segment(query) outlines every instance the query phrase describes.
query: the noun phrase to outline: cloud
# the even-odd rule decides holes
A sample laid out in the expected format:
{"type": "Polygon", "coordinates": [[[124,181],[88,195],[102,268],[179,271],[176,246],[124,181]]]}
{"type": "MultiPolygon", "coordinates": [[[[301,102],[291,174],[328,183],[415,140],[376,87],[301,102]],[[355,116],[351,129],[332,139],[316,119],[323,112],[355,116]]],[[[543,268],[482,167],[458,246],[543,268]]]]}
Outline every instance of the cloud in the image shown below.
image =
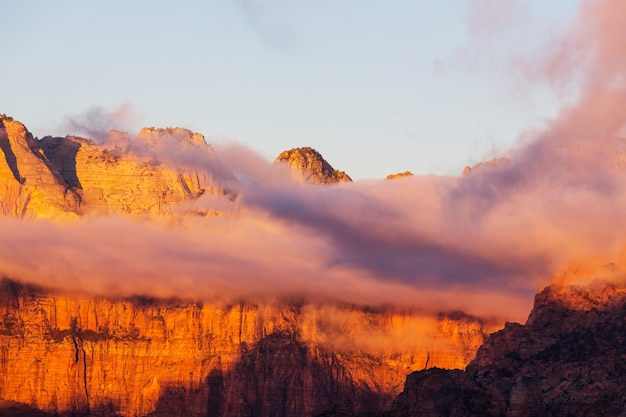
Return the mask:
{"type": "Polygon", "coordinates": [[[124,103],[117,108],[112,110],[99,107],[94,107],[80,114],[67,117],[63,127],[71,134],[80,135],[85,135],[99,143],[104,142],[107,138],[110,129],[132,132],[139,118],[133,106],[129,103],[124,103]]]}
{"type": "Polygon", "coordinates": [[[293,2],[282,0],[236,0],[243,14],[250,25],[259,36],[264,43],[274,48],[278,48],[283,49],[292,47],[295,39],[295,32],[286,15],[294,6],[293,2]]]}
{"type": "Polygon", "coordinates": [[[220,187],[214,180],[220,181],[225,186],[235,178],[229,168],[225,166],[217,156],[212,146],[206,143],[204,136],[183,128],[167,128],[163,129],[143,128],[130,147],[130,153],[135,156],[146,157],[158,162],[164,163],[184,173],[191,175],[197,182],[208,184],[213,187],[220,187]]]}
{"type": "Polygon", "coordinates": [[[234,141],[221,142],[214,145],[215,151],[219,158],[223,161],[225,165],[229,167],[238,180],[244,183],[257,182],[261,182],[268,174],[271,168],[271,162],[247,146],[234,141]]]}
{"type": "Polygon", "coordinates": [[[228,297],[329,299],[368,305],[411,306],[430,311],[463,310],[472,314],[523,320],[529,311],[533,294],[543,285],[548,284],[553,274],[574,261],[601,260],[607,262],[617,257],[626,242],[620,231],[626,229],[626,147],[623,136],[626,123],[625,47],[626,6],[610,1],[584,2],[580,19],[566,34],[576,34],[580,57],[585,55],[578,102],[567,105],[545,130],[530,134],[511,151],[511,163],[486,165],[465,177],[414,176],[391,181],[366,181],[326,186],[301,185],[286,181],[260,181],[268,164],[251,150],[236,144],[216,148],[233,171],[250,180],[233,183],[238,197],[227,202],[208,194],[190,204],[208,210],[221,200],[228,215],[212,218],[184,216],[169,222],[108,217],[78,220],[63,226],[42,221],[0,220],[0,271],[6,275],[46,285],[104,294],[215,299],[228,297]]]}
{"type": "Polygon", "coordinates": [[[519,0],[515,0],[504,2],[496,0],[470,0],[468,11],[466,18],[466,24],[468,32],[473,36],[484,36],[488,38],[492,38],[506,32],[510,31],[512,27],[524,25],[531,19],[531,13],[528,3],[519,0]]]}

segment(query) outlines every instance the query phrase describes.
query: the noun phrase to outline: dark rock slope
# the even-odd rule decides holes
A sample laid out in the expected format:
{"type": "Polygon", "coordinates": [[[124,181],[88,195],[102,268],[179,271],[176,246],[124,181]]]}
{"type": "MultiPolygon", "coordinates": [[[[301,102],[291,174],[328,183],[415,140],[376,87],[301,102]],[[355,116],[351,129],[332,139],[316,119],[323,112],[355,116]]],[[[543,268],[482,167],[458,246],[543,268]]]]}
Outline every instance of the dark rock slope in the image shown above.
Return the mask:
{"type": "Polygon", "coordinates": [[[387,416],[454,417],[459,416],[501,416],[511,417],[550,416],[554,417],[579,416],[626,416],[626,288],[622,285],[605,283],[588,286],[550,286],[536,296],[535,305],[526,325],[509,324],[502,330],[491,335],[464,372],[433,369],[412,373],[407,379],[404,390],[394,402],[387,416]]]}

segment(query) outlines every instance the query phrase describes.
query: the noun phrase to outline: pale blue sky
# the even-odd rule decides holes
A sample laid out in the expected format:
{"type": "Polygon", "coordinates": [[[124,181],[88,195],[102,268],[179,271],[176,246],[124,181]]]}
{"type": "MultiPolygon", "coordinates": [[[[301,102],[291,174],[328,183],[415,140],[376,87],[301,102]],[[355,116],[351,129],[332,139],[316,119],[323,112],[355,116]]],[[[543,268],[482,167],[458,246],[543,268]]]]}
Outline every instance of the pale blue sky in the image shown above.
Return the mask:
{"type": "Polygon", "coordinates": [[[129,103],[135,115],[113,127],[136,131],[142,126],[181,126],[203,133],[209,142],[234,139],[253,148],[272,161],[283,149],[309,145],[321,152],[332,165],[357,179],[385,177],[389,173],[407,170],[422,174],[459,174],[465,166],[508,150],[523,129],[540,126],[557,111],[563,99],[542,85],[524,78],[516,65],[551,44],[576,16],[578,1],[570,0],[504,0],[396,1],[284,0],[224,0],[173,2],[151,1],[3,1],[1,79],[0,111],[22,121],[37,136],[70,134],[67,121],[99,106],[109,112],[129,103]]]}

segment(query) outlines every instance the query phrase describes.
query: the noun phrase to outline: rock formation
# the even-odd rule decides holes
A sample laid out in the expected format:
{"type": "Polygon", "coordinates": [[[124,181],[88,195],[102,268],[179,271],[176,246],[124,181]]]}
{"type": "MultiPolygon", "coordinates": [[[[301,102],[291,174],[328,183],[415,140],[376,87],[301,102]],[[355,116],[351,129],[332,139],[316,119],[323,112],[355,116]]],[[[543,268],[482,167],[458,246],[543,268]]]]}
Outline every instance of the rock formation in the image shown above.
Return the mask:
{"type": "MultiPolygon", "coordinates": [[[[293,179],[298,182],[316,184],[327,184],[353,181],[345,172],[336,170],[315,150],[309,147],[296,148],[282,152],[276,159],[274,164],[279,171],[282,166],[288,166],[293,179]]],[[[277,174],[275,169],[274,174],[270,174],[270,178],[273,175],[283,175],[277,174]]]]}
{"type": "Polygon", "coordinates": [[[77,213],[80,205],[80,197],[61,176],[54,165],[42,154],[38,146],[37,142],[23,124],[0,114],[0,215],[22,218],[29,217],[66,217],[77,213]]]}
{"type": "Polygon", "coordinates": [[[195,199],[204,194],[224,196],[228,193],[226,185],[235,178],[218,159],[211,146],[206,143],[203,136],[185,129],[164,129],[144,128],[133,142],[126,132],[111,131],[106,141],[100,145],[92,140],[74,136],[34,138],[23,125],[5,116],[0,116],[0,214],[13,217],[39,217],[56,218],[92,213],[106,214],[112,212],[139,215],[171,213],[182,202],[195,199]]]}
{"type": "Polygon", "coordinates": [[[504,328],[489,337],[465,372],[434,369],[413,373],[407,379],[403,393],[396,400],[387,416],[486,416],[520,417],[543,416],[561,417],[570,416],[617,416],[626,413],[626,356],[623,351],[626,340],[626,287],[622,282],[579,284],[554,284],[540,292],[535,299],[535,305],[525,325],[509,323],[504,328]]]}
{"type": "Polygon", "coordinates": [[[47,412],[108,415],[205,416],[311,416],[340,406],[355,412],[387,408],[400,390],[406,374],[413,370],[435,366],[452,368],[465,366],[492,327],[474,318],[461,315],[431,316],[382,310],[374,311],[352,306],[297,304],[290,303],[266,305],[244,302],[212,304],[173,300],[91,298],[51,292],[5,279],[0,284],[0,398],[27,404],[47,412]],[[376,340],[397,340],[394,344],[382,344],[376,340]],[[414,336],[402,343],[407,334],[414,336]]]}
{"type": "MultiPolygon", "coordinates": [[[[175,164],[168,161],[166,157],[168,148],[173,146],[173,141],[183,144],[187,136],[168,136],[166,131],[143,129],[142,133],[149,132],[151,141],[149,147],[141,134],[133,144],[126,141],[123,135],[112,136],[102,145],[97,145],[94,141],[73,136],[63,138],[45,137],[41,139],[39,145],[45,155],[59,170],[64,179],[73,187],[81,193],[83,201],[83,212],[142,214],[158,214],[170,212],[179,203],[196,198],[206,193],[220,195],[225,193],[220,180],[230,180],[226,168],[214,161],[214,166],[220,167],[219,176],[212,173],[210,165],[175,164]],[[154,145],[160,138],[164,138],[164,144],[154,145]]],[[[199,136],[204,146],[195,144],[198,149],[181,148],[180,152],[184,155],[198,155],[203,158],[218,161],[208,144],[199,136]]]]}
{"type": "Polygon", "coordinates": [[[465,178],[472,174],[474,174],[485,169],[503,167],[509,166],[511,162],[510,158],[502,157],[500,158],[496,158],[489,161],[481,162],[471,167],[466,165],[461,176],[465,178]]]}
{"type": "Polygon", "coordinates": [[[401,178],[415,175],[409,171],[404,171],[404,172],[393,174],[389,174],[385,179],[387,180],[401,178]]]}

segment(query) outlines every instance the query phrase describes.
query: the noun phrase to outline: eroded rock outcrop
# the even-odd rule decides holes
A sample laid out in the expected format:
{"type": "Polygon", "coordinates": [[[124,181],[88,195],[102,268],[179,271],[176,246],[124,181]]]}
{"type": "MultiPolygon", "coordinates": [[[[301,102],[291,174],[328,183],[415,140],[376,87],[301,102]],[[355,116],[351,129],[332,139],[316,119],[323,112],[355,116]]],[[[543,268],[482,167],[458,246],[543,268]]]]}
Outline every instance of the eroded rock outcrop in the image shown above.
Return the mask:
{"type": "Polygon", "coordinates": [[[388,416],[491,416],[521,417],[542,416],[564,417],[569,416],[617,416],[626,413],[626,355],[624,351],[626,340],[626,286],[619,281],[582,284],[556,283],[536,295],[534,307],[525,325],[511,323],[489,337],[465,372],[458,371],[430,370],[411,374],[408,378],[403,392],[394,403],[388,416]]]}
{"type": "MultiPolygon", "coordinates": [[[[194,200],[203,195],[226,196],[228,192],[228,183],[236,180],[228,168],[222,164],[210,145],[206,143],[203,136],[185,129],[175,128],[162,129],[144,128],[133,142],[126,132],[111,131],[105,141],[99,144],[92,140],[74,136],[34,138],[21,123],[0,114],[0,215],[23,218],[41,217],[56,219],[91,213],[101,214],[116,213],[139,215],[167,214],[178,210],[181,203],[194,200]]],[[[217,214],[209,208],[198,214],[217,214]]]]}
{"type": "Polygon", "coordinates": [[[80,203],[80,197],[63,178],[52,163],[40,152],[37,142],[23,124],[4,115],[0,115],[0,215],[22,218],[45,217],[57,218],[75,215],[79,211],[80,203]]]}
{"type": "Polygon", "coordinates": [[[319,152],[309,147],[303,147],[301,148],[296,148],[282,152],[276,159],[274,163],[275,167],[274,174],[270,173],[270,177],[283,175],[276,172],[284,167],[288,167],[287,173],[291,174],[292,178],[298,182],[316,184],[328,184],[353,181],[345,172],[334,169],[322,156],[319,152]]]}
{"type": "Polygon", "coordinates": [[[144,299],[111,300],[53,293],[4,279],[0,286],[0,398],[26,404],[49,412],[110,415],[123,415],[254,416],[310,416],[337,407],[356,412],[387,408],[398,393],[408,372],[433,366],[446,367],[465,366],[492,327],[471,317],[456,314],[435,316],[336,305],[288,304],[261,305],[248,302],[214,304],[144,299]],[[382,339],[396,342],[380,344],[382,339]],[[415,335],[407,341],[405,335],[415,335]]]}
{"type": "Polygon", "coordinates": [[[403,172],[392,174],[390,174],[384,179],[388,180],[401,178],[413,176],[414,174],[409,171],[405,171],[403,172]]]}
{"type": "Polygon", "coordinates": [[[224,195],[223,181],[232,180],[227,169],[220,163],[210,147],[200,135],[181,129],[143,129],[137,140],[131,143],[127,136],[120,132],[112,132],[107,141],[100,145],[91,140],[73,136],[62,137],[44,137],[39,142],[39,146],[44,154],[56,167],[66,181],[81,193],[83,201],[82,212],[141,214],[163,214],[175,210],[177,205],[205,194],[224,195]],[[175,157],[180,157],[180,162],[175,162],[175,157]]]}

